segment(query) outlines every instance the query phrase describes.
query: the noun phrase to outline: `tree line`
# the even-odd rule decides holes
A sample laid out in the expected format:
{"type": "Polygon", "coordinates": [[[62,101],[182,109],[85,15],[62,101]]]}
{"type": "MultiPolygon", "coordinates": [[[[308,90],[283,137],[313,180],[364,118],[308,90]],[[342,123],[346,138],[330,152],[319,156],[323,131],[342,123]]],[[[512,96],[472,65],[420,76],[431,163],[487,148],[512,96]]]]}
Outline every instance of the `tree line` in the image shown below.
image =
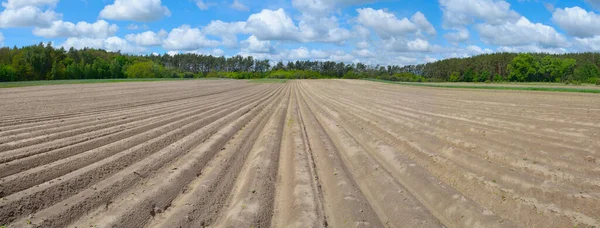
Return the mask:
{"type": "Polygon", "coordinates": [[[539,53],[531,54],[501,53],[487,54],[466,58],[453,58],[430,63],[404,66],[376,66],[359,63],[346,64],[341,62],[308,60],[302,61],[276,62],[272,66],[270,60],[258,60],[250,56],[216,57],[208,55],[191,54],[163,55],[130,55],[96,49],[69,50],[41,44],[22,47],[0,47],[0,81],[60,80],[73,79],[161,78],[230,78],[239,79],[272,78],[292,79],[345,78],[349,79],[370,78],[395,81],[418,82],[503,82],[507,81],[528,82],[600,83],[599,77],[600,53],[585,53],[555,54],[539,53]]]}

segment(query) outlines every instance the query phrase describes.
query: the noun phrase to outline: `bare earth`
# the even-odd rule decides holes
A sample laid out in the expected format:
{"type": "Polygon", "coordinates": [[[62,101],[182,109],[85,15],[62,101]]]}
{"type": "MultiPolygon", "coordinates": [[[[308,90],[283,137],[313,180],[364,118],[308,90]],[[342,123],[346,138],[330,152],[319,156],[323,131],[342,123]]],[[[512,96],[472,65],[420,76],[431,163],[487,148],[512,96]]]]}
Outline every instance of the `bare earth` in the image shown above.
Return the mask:
{"type": "Polygon", "coordinates": [[[0,89],[0,224],[9,227],[575,227],[600,227],[600,95],[594,94],[449,89],[412,87],[362,81],[331,80],[291,81],[284,84],[261,84],[225,80],[69,85],[0,89]]]}

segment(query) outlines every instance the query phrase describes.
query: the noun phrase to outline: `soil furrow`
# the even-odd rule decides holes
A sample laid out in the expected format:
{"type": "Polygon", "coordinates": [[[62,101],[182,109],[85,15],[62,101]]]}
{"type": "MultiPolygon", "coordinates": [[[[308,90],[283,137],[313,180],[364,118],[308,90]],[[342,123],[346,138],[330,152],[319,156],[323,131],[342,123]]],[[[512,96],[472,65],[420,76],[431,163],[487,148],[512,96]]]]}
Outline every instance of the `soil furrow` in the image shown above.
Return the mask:
{"type": "Polygon", "coordinates": [[[357,80],[291,80],[281,83],[252,82],[241,80],[188,80],[164,82],[64,85],[0,89],[0,227],[324,227],[600,227],[600,94],[454,89],[404,86],[357,80]]]}

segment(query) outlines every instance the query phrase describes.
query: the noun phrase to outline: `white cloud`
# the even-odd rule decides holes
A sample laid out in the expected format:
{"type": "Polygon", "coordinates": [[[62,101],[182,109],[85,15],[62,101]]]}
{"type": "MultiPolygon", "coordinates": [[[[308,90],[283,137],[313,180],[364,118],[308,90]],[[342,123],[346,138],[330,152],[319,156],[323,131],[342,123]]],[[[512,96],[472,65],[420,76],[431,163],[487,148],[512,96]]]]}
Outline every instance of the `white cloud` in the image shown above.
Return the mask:
{"type": "Polygon", "coordinates": [[[132,30],[136,30],[141,29],[146,30],[150,28],[146,25],[145,24],[141,25],[133,24],[129,24],[127,27],[127,29],[132,30]]]}
{"type": "Polygon", "coordinates": [[[434,27],[428,20],[423,13],[422,13],[418,11],[411,17],[411,21],[415,23],[419,29],[419,33],[424,33],[431,36],[435,36],[437,32],[436,31],[434,27]]]}
{"type": "Polygon", "coordinates": [[[356,43],[356,47],[359,49],[366,49],[372,46],[371,45],[369,42],[363,41],[361,41],[356,43]]]}
{"type": "Polygon", "coordinates": [[[581,52],[582,51],[596,51],[594,52],[600,51],[600,36],[593,36],[595,37],[581,38],[574,38],[575,42],[575,44],[581,52]]]}
{"type": "Polygon", "coordinates": [[[408,50],[413,51],[419,51],[421,52],[430,51],[430,45],[428,41],[426,40],[420,39],[417,39],[407,42],[407,46],[408,50]]]}
{"type": "Polygon", "coordinates": [[[246,28],[246,22],[225,22],[218,20],[214,21],[212,21],[206,26],[202,28],[202,31],[208,34],[218,36],[241,34],[249,33],[249,32],[246,28]]]}
{"type": "Polygon", "coordinates": [[[231,3],[230,7],[238,11],[249,11],[249,8],[238,0],[234,0],[232,4],[231,3]]]}
{"type": "Polygon", "coordinates": [[[84,38],[72,37],[67,39],[61,46],[66,49],[70,49],[72,47],[76,49],[92,48],[99,49],[103,49],[108,51],[115,52],[119,51],[125,53],[139,54],[145,52],[146,50],[145,48],[133,45],[132,45],[125,40],[115,36],[104,39],[98,38],[84,38]]]}
{"type": "Polygon", "coordinates": [[[119,51],[127,53],[140,53],[146,51],[146,49],[141,47],[134,46],[130,44],[125,40],[118,37],[110,37],[105,40],[104,44],[106,49],[110,51],[119,51]]]}
{"type": "Polygon", "coordinates": [[[224,55],[224,51],[221,49],[215,48],[217,49],[213,49],[211,55],[216,56],[222,56],[224,55]]]}
{"type": "MultiPolygon", "coordinates": [[[[42,11],[39,7],[28,5],[23,7],[17,8],[7,8],[0,13],[0,28],[23,27],[29,27],[33,26],[42,27],[46,27],[51,25],[53,21],[57,20],[63,16],[58,14],[51,10],[42,11]]],[[[13,3],[9,2],[8,5],[13,3]]]]}
{"type": "Polygon", "coordinates": [[[413,40],[406,40],[402,38],[397,38],[393,37],[382,41],[385,50],[389,50],[395,52],[427,52],[431,51],[431,46],[427,40],[422,39],[418,38],[413,40]]]}
{"type": "Polygon", "coordinates": [[[348,63],[355,62],[356,60],[356,59],[353,55],[345,53],[346,52],[340,51],[336,51],[326,59],[323,60],[328,61],[341,62],[348,63]]]}
{"type": "Polygon", "coordinates": [[[80,37],[101,38],[105,38],[113,35],[118,31],[118,26],[114,24],[111,25],[107,22],[103,20],[100,20],[92,24],[85,22],[79,22],[76,24],[69,22],[60,21],[54,21],[50,27],[46,28],[35,28],[33,31],[33,35],[39,36],[47,38],[66,37],[80,37]]]}
{"type": "Polygon", "coordinates": [[[299,27],[300,32],[301,40],[305,42],[320,42],[341,43],[350,38],[352,35],[350,31],[344,28],[340,28],[337,18],[333,16],[331,17],[322,17],[318,18],[305,16],[300,22],[299,27]]]}
{"type": "Polygon", "coordinates": [[[455,45],[469,40],[470,36],[469,30],[465,28],[458,28],[453,32],[452,32],[444,34],[444,37],[451,43],[455,45]]]}
{"type": "Polygon", "coordinates": [[[552,21],[563,29],[568,33],[574,36],[579,37],[592,37],[596,35],[600,35],[600,15],[596,14],[593,12],[589,12],[579,7],[572,7],[574,8],[556,9],[552,17],[552,21]]]}
{"type": "Polygon", "coordinates": [[[237,48],[238,46],[237,34],[245,34],[249,33],[246,27],[246,22],[233,22],[229,23],[218,20],[212,21],[206,26],[202,28],[202,32],[207,34],[221,37],[223,45],[230,48],[237,48]]]}
{"type": "Polygon", "coordinates": [[[241,49],[243,52],[252,53],[269,53],[273,52],[273,50],[271,46],[270,41],[262,41],[258,40],[255,36],[251,35],[248,39],[241,42],[241,49]]]}
{"type": "Polygon", "coordinates": [[[174,56],[180,53],[179,51],[168,51],[167,54],[171,56],[174,56]]]}
{"type": "Polygon", "coordinates": [[[375,53],[374,53],[367,49],[359,49],[361,50],[356,50],[352,53],[360,57],[367,58],[371,58],[376,56],[375,53]]]}
{"type": "Polygon", "coordinates": [[[272,10],[265,9],[260,12],[261,13],[253,14],[249,17],[246,23],[246,29],[260,40],[298,40],[298,29],[290,17],[286,13],[284,9],[272,10]]]}
{"type": "Polygon", "coordinates": [[[196,0],[196,4],[199,9],[204,10],[208,10],[209,6],[210,5],[206,3],[202,0],[196,0]]]}
{"type": "Polygon", "coordinates": [[[368,27],[372,28],[378,35],[385,39],[389,38],[393,36],[401,36],[409,33],[418,32],[418,27],[414,23],[410,21],[406,18],[398,19],[395,15],[384,10],[375,10],[371,8],[361,8],[357,10],[358,14],[357,21],[361,24],[368,27]]]}
{"type": "Polygon", "coordinates": [[[147,31],[142,33],[136,34],[129,34],[125,36],[125,39],[140,46],[158,46],[162,44],[163,40],[168,34],[165,30],[161,30],[157,33],[156,33],[152,31],[147,31]]]}
{"type": "Polygon", "coordinates": [[[164,16],[170,16],[171,14],[168,8],[162,5],[161,0],[115,0],[114,4],[105,6],[103,10],[99,13],[101,18],[116,20],[127,20],[143,22],[148,22],[155,21],[160,19],[164,16]]]}
{"type": "Polygon", "coordinates": [[[183,52],[186,54],[190,54],[205,55],[220,56],[224,56],[224,51],[218,48],[208,51],[202,50],[196,50],[183,52]]]}
{"type": "Polygon", "coordinates": [[[366,27],[359,25],[357,25],[353,27],[353,35],[359,39],[360,40],[365,41],[370,39],[371,33],[366,27]]]}
{"type": "Polygon", "coordinates": [[[194,50],[207,47],[214,47],[219,46],[220,42],[213,40],[207,39],[200,29],[196,28],[192,28],[188,25],[183,25],[179,27],[172,30],[164,41],[163,43],[163,47],[168,50],[194,50]]]}
{"type": "Polygon", "coordinates": [[[540,45],[544,47],[566,47],[569,45],[565,37],[556,31],[553,27],[541,24],[542,23],[531,23],[526,17],[521,17],[516,23],[508,22],[496,25],[482,24],[476,26],[480,33],[480,36],[483,41],[489,44],[504,46],[515,46],[536,45],[540,45]]]}
{"type": "Polygon", "coordinates": [[[310,51],[312,57],[316,59],[324,59],[328,57],[329,55],[329,54],[321,50],[316,50],[314,49],[310,51]]]}
{"type": "Polygon", "coordinates": [[[292,4],[294,8],[298,9],[300,11],[304,14],[313,16],[318,17],[324,16],[329,14],[333,11],[335,11],[336,7],[345,7],[345,6],[361,4],[365,3],[374,2],[374,0],[292,0],[292,4]]]}
{"type": "Polygon", "coordinates": [[[466,49],[467,53],[471,54],[469,55],[473,55],[488,54],[493,52],[493,51],[487,48],[486,49],[482,49],[481,47],[473,45],[469,45],[466,49]]]}
{"type": "Polygon", "coordinates": [[[503,0],[439,0],[440,7],[442,8],[443,14],[444,27],[450,28],[460,26],[468,25],[473,23],[477,20],[482,20],[487,23],[494,24],[499,24],[508,21],[513,21],[518,20],[520,15],[515,11],[510,9],[510,4],[503,0]]]}
{"type": "Polygon", "coordinates": [[[504,46],[497,48],[497,51],[502,52],[511,52],[516,53],[514,52],[521,53],[525,52],[530,53],[546,53],[555,54],[566,53],[567,51],[566,49],[562,48],[550,48],[540,47],[539,45],[531,44],[530,45],[514,46],[504,46]]]}
{"type": "Polygon", "coordinates": [[[3,46],[4,38],[3,34],[0,32],[0,46],[3,46]]]}
{"type": "Polygon", "coordinates": [[[289,57],[289,59],[293,60],[297,60],[308,59],[311,57],[309,50],[305,47],[301,47],[299,48],[290,50],[289,57]]]}
{"type": "Polygon", "coordinates": [[[7,9],[16,9],[28,6],[43,6],[48,5],[53,7],[54,6],[60,1],[58,0],[9,0],[6,2],[2,2],[2,6],[6,8],[7,9]]]}

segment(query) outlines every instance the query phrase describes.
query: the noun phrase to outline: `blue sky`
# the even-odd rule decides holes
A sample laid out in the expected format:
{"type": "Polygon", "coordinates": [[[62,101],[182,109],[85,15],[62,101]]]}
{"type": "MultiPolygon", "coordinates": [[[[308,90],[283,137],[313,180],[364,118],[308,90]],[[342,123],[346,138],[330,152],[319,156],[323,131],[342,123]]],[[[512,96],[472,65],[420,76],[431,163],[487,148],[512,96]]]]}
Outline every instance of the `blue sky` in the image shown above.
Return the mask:
{"type": "Polygon", "coordinates": [[[554,53],[600,51],[600,0],[428,0],[423,1],[393,0],[266,0],[260,1],[238,0],[12,0],[3,0],[0,14],[0,46],[20,46],[50,42],[56,47],[77,48],[91,47],[136,54],[193,53],[230,56],[241,55],[273,60],[327,60],[387,65],[393,64],[402,65],[421,63],[454,57],[465,57],[479,54],[505,51],[514,52],[545,52],[554,53]]]}

